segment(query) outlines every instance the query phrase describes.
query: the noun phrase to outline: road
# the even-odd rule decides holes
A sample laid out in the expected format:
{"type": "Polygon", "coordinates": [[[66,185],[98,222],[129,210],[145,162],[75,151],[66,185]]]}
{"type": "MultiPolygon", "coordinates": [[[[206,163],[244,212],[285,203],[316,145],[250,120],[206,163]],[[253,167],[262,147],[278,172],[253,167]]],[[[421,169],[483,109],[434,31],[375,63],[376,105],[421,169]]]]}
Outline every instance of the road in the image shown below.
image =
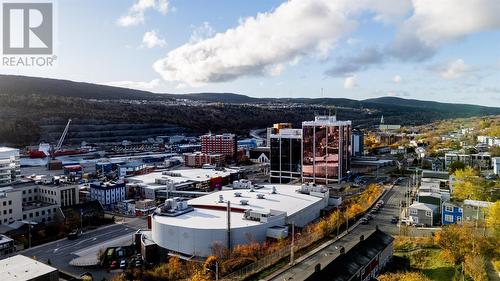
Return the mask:
{"type": "Polygon", "coordinates": [[[398,216],[399,210],[399,200],[403,199],[406,182],[404,181],[388,190],[382,198],[386,204],[375,216],[373,220],[367,225],[356,224],[349,233],[332,243],[328,242],[319,247],[320,248],[313,251],[301,258],[297,259],[295,265],[288,267],[276,272],[264,280],[282,281],[283,280],[304,280],[314,272],[314,268],[318,263],[323,268],[340,255],[339,249],[342,247],[347,251],[359,242],[360,236],[368,237],[375,229],[377,225],[381,230],[392,235],[397,235],[399,231],[397,224],[391,224],[390,220],[394,216],[398,216]]]}
{"type": "Polygon", "coordinates": [[[71,274],[77,276],[85,272],[89,272],[93,274],[95,280],[100,280],[104,277],[108,279],[110,274],[103,270],[70,266],[69,262],[75,258],[79,257],[78,253],[92,254],[92,252],[98,253],[100,244],[104,248],[114,240],[123,239],[127,234],[131,237],[134,232],[141,228],[145,228],[146,224],[145,220],[141,218],[137,218],[124,223],[119,223],[102,227],[84,234],[76,240],[63,239],[38,246],[17,253],[30,257],[34,257],[38,260],[46,263],[49,258],[52,266],[71,274]]]}

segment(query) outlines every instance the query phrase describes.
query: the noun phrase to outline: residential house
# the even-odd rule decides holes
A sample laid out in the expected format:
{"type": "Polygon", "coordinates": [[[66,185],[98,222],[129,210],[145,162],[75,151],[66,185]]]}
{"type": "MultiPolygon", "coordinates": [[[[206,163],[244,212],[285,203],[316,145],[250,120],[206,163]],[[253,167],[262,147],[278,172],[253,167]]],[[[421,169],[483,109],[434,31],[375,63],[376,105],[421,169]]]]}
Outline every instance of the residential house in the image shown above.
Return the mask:
{"type": "Polygon", "coordinates": [[[442,225],[447,225],[451,224],[462,223],[461,222],[463,218],[463,210],[459,205],[452,203],[448,202],[444,202],[442,206],[442,215],[441,219],[442,225]]]}
{"type": "Polygon", "coordinates": [[[439,206],[431,204],[416,202],[409,206],[408,211],[409,209],[409,217],[411,221],[415,224],[421,224],[427,226],[432,226],[438,223],[439,217],[439,206]]]}

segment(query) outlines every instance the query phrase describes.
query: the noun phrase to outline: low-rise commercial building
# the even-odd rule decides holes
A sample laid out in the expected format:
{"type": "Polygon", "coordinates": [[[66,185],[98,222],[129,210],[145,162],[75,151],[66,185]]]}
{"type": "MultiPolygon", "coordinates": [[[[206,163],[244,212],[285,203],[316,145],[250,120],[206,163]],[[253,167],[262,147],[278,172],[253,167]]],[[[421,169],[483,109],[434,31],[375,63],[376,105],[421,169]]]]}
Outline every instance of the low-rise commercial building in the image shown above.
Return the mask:
{"type": "Polygon", "coordinates": [[[229,248],[248,243],[250,236],[252,241],[263,242],[269,237],[277,234],[286,235],[284,231],[276,231],[271,227],[284,226],[293,223],[298,227],[303,227],[319,217],[322,209],[328,206],[328,199],[329,195],[326,188],[306,185],[301,187],[290,185],[267,185],[263,186],[255,186],[250,189],[224,190],[186,201],[178,199],[169,199],[152,215],[151,220],[152,240],[162,248],[182,255],[206,257],[211,254],[214,246],[219,245],[229,248]]]}
{"type": "Polygon", "coordinates": [[[202,192],[199,196],[204,194],[208,191],[219,190],[224,186],[229,184],[236,180],[239,180],[242,176],[242,171],[229,168],[217,168],[215,169],[183,169],[152,173],[128,178],[128,186],[141,189],[141,196],[147,199],[164,199],[172,197],[175,192],[202,192]]]}
{"type": "Polygon", "coordinates": [[[126,187],[124,181],[120,181],[116,182],[112,182],[90,183],[90,192],[91,200],[96,200],[100,202],[104,206],[112,205],[117,203],[126,199],[126,187]]]}
{"type": "Polygon", "coordinates": [[[393,255],[393,237],[377,229],[369,236],[363,239],[357,244],[346,252],[343,253],[341,248],[341,255],[306,279],[306,281],[320,281],[327,280],[334,281],[375,280],[380,272],[390,261],[393,255]]]}
{"type": "Polygon", "coordinates": [[[184,165],[188,167],[193,167],[200,168],[204,166],[205,164],[212,165],[219,167],[224,165],[225,160],[225,156],[222,154],[208,154],[200,152],[196,152],[192,153],[185,153],[183,154],[184,160],[184,165]]]}
{"type": "Polygon", "coordinates": [[[59,281],[59,273],[57,269],[41,262],[21,255],[15,255],[15,256],[0,260],[0,275],[2,276],[2,280],[7,281],[21,281],[19,280],[28,281],[59,281]]]}
{"type": "Polygon", "coordinates": [[[0,186],[8,185],[16,181],[20,176],[20,159],[19,150],[17,149],[5,147],[0,147],[0,186]]]}
{"type": "Polygon", "coordinates": [[[454,152],[450,152],[445,154],[445,168],[449,168],[450,164],[454,162],[461,162],[466,165],[475,168],[486,169],[490,169],[492,160],[490,153],[483,153],[467,154],[454,152]]]}
{"type": "Polygon", "coordinates": [[[0,235],[0,259],[4,256],[14,253],[15,249],[15,245],[14,240],[4,235],[0,235]]]}

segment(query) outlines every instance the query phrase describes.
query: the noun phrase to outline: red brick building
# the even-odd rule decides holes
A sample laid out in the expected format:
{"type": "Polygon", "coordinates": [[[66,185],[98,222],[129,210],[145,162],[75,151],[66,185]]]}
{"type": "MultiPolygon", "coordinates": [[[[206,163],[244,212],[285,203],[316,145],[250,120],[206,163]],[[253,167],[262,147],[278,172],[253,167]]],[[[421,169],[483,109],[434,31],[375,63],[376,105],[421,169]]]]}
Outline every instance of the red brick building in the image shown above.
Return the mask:
{"type": "Polygon", "coordinates": [[[235,134],[223,134],[219,135],[211,134],[207,134],[202,136],[201,137],[201,147],[202,153],[211,154],[223,154],[227,158],[234,159],[236,155],[237,146],[237,142],[235,134]]]}
{"type": "Polygon", "coordinates": [[[209,164],[217,166],[221,166],[224,164],[225,160],[225,156],[221,154],[209,154],[198,152],[194,152],[196,153],[187,153],[183,154],[185,166],[190,167],[201,167],[205,164],[209,164]]]}

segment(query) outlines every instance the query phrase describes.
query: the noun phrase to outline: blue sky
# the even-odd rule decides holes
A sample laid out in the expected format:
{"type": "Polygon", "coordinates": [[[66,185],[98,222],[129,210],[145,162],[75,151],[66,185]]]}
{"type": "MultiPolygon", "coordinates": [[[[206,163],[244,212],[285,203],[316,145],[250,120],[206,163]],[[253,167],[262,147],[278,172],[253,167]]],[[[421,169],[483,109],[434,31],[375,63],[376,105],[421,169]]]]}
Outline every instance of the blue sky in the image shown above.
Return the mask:
{"type": "Polygon", "coordinates": [[[66,0],[56,2],[57,32],[56,52],[58,56],[57,66],[50,69],[3,69],[2,73],[58,78],[143,89],[159,93],[232,92],[258,97],[338,97],[362,99],[384,96],[396,96],[415,99],[500,106],[500,0],[292,0],[288,1],[262,0],[66,0]]]}

